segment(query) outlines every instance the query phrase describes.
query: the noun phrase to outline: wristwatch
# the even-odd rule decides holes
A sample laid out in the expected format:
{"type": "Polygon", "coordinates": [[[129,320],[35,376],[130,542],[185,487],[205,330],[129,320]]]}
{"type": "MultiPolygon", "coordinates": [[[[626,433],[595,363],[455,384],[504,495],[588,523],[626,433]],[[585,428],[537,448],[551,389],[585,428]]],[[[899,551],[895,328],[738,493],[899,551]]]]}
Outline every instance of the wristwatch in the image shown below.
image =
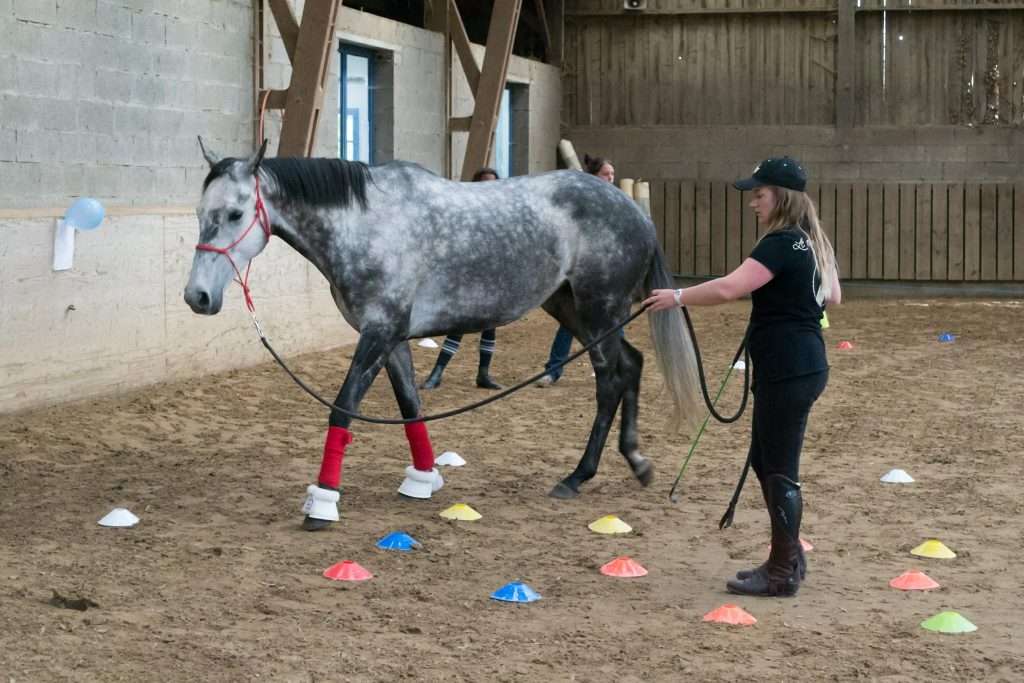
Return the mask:
{"type": "Polygon", "coordinates": [[[683,289],[675,289],[673,295],[674,301],[677,306],[682,306],[681,298],[683,289]]]}

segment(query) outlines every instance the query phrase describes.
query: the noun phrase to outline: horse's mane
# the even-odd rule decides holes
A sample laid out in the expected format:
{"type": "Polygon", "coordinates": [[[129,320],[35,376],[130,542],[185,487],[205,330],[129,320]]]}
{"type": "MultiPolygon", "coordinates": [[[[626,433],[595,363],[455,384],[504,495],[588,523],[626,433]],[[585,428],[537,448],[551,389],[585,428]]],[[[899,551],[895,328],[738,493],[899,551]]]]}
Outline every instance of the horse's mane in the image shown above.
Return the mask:
{"type": "MultiPolygon", "coordinates": [[[[293,200],[301,200],[312,205],[348,208],[355,200],[365,211],[367,204],[366,189],[370,174],[366,163],[326,158],[275,158],[264,158],[260,165],[261,169],[271,176],[284,195],[293,200]]],[[[228,173],[236,159],[223,159],[214,165],[204,181],[204,190],[214,179],[228,173]]]]}

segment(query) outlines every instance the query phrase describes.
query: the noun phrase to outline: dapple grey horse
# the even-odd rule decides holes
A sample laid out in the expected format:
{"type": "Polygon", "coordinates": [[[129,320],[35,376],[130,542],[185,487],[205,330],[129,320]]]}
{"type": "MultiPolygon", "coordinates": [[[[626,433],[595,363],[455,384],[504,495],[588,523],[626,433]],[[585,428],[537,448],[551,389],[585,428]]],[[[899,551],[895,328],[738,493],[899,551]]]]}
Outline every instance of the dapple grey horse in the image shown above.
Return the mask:
{"type": "MultiPolygon", "coordinates": [[[[278,236],[316,266],[325,277],[342,316],[361,335],[335,405],[354,412],[382,367],[386,369],[403,418],[419,417],[420,405],[408,340],[454,332],[475,332],[511,323],[539,305],[586,344],[629,317],[631,305],[652,289],[673,286],[650,220],[629,197],[609,183],[577,171],[558,171],[485,183],[450,182],[412,163],[396,161],[373,167],[336,159],[262,158],[267,143],[250,158],[220,158],[202,148],[210,167],[198,209],[200,236],[185,294],[186,303],[198,314],[211,315],[221,310],[224,288],[266,247],[271,235],[278,236]]],[[[550,494],[561,499],[577,496],[581,484],[594,476],[617,408],[622,407],[619,449],[643,486],[652,481],[653,465],[638,452],[638,403],[643,355],[620,335],[611,334],[589,351],[596,378],[597,412],[585,450],[575,470],[556,485],[550,494]]],[[[677,426],[691,426],[700,411],[696,359],[679,309],[649,315],[652,336],[677,426]]],[[[332,409],[318,482],[308,487],[303,528],[319,529],[338,519],[341,462],[351,440],[350,417],[332,409]]],[[[405,425],[413,459],[399,492],[414,497],[429,497],[442,483],[423,421],[405,425]]]]}

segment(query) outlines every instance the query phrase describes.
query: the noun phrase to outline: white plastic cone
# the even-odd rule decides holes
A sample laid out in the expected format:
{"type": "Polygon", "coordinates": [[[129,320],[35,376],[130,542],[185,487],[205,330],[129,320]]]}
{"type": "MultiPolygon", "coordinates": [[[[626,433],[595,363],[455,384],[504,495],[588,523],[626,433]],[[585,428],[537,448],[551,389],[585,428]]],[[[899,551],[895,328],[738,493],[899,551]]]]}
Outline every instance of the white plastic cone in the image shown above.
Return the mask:
{"type": "Polygon", "coordinates": [[[434,340],[430,338],[423,338],[418,344],[418,346],[426,348],[434,349],[438,348],[438,344],[434,340]]]}
{"type": "Polygon", "coordinates": [[[138,517],[125,508],[114,508],[98,522],[99,525],[107,527],[132,527],[140,521],[138,517]]]}
{"type": "Polygon", "coordinates": [[[746,365],[745,361],[741,359],[736,361],[733,366],[733,368],[740,371],[744,371],[746,369],[746,365]]]}
{"type": "Polygon", "coordinates": [[[915,481],[907,472],[901,469],[892,469],[879,480],[885,483],[898,483],[902,484],[911,483],[915,481]]]}
{"type": "Polygon", "coordinates": [[[435,464],[441,466],[461,467],[466,465],[466,460],[457,453],[453,451],[446,451],[435,459],[435,464]]]}

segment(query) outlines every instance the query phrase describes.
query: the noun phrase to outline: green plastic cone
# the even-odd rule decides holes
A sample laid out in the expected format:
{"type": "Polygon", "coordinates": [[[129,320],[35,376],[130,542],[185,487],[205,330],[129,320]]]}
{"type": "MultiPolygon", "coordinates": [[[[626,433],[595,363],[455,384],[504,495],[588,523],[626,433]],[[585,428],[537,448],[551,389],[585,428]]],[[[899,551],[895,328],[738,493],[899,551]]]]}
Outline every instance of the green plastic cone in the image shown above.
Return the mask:
{"type": "Polygon", "coordinates": [[[977,626],[956,612],[950,611],[946,611],[935,615],[921,623],[922,627],[928,630],[943,633],[963,633],[972,632],[977,630],[977,626]]]}

